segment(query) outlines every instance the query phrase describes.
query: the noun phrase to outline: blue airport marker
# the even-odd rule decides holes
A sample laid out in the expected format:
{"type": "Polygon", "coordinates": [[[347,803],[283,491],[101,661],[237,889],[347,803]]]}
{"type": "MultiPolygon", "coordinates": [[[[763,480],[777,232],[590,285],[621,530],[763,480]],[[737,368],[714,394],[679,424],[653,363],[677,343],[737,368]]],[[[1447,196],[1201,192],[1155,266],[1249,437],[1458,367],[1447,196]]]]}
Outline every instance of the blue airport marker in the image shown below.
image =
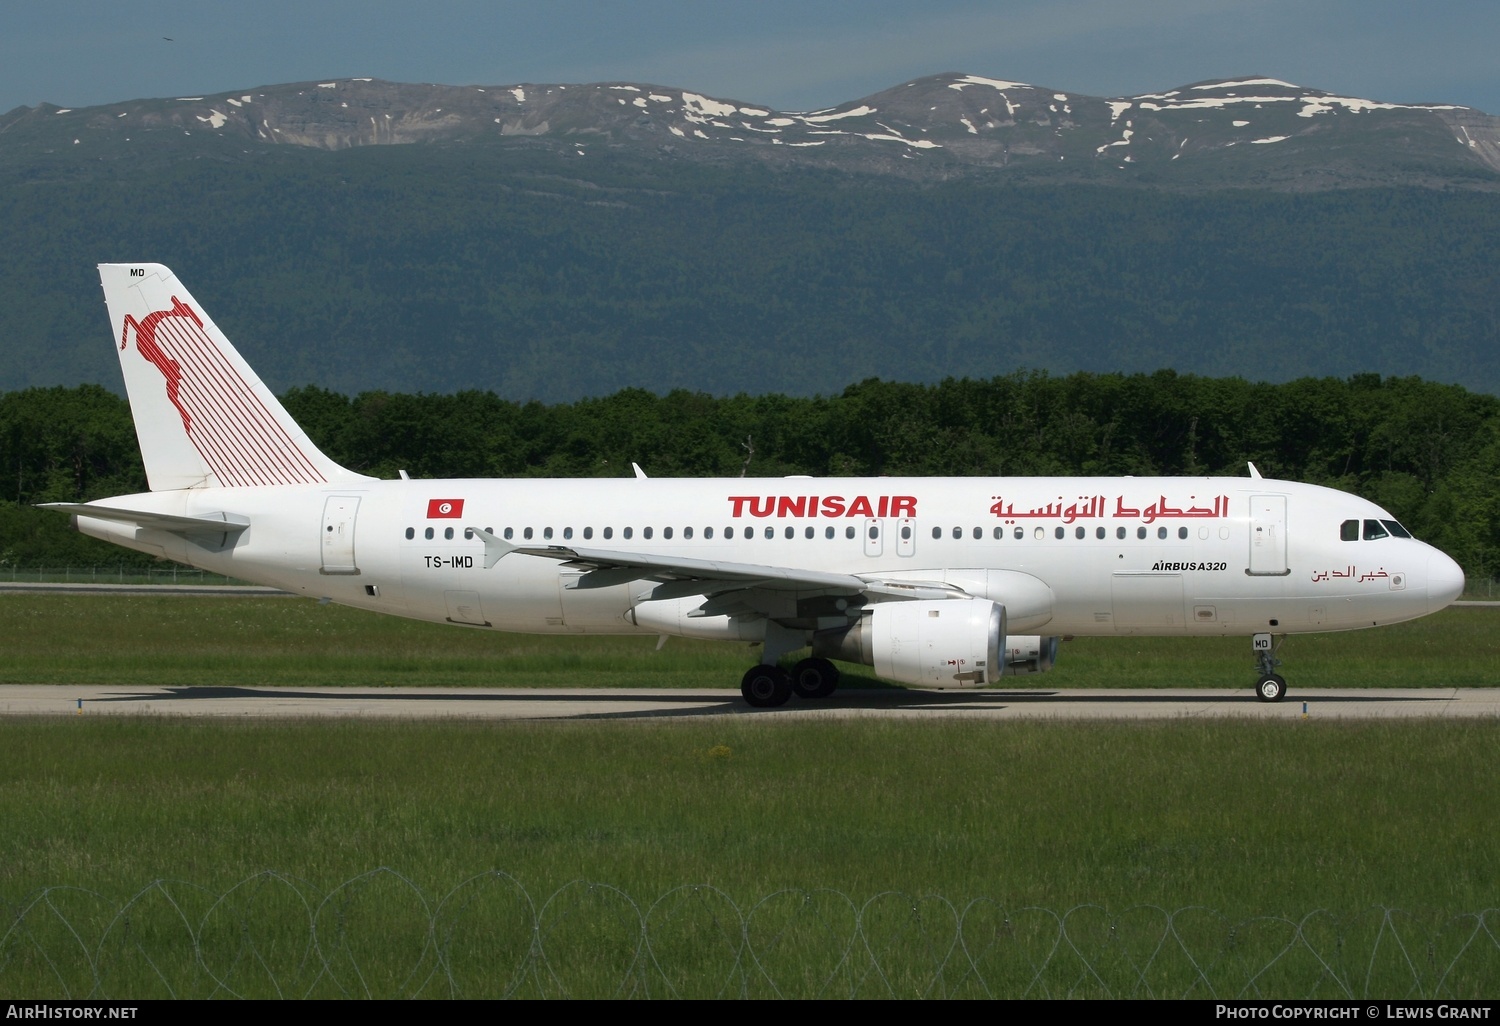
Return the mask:
{"type": "Polygon", "coordinates": [[[82,705],[83,701],[80,697],[77,701],[77,714],[81,716],[82,710],[82,705]]]}
{"type": "Polygon", "coordinates": [[[1308,718],[1308,704],[1305,700],[1302,704],[1302,718],[1308,718]]]}

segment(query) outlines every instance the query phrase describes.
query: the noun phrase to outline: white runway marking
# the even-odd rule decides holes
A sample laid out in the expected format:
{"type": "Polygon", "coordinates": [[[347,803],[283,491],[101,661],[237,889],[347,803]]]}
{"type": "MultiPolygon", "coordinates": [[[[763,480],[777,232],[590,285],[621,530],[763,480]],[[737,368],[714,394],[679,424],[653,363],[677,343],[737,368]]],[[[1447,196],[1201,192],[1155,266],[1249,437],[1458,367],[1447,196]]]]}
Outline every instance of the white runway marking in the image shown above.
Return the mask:
{"type": "Polygon", "coordinates": [[[778,710],[748,708],[736,689],[535,689],[260,687],[155,687],[43,685],[0,685],[0,716],[120,716],[317,719],[321,718],[515,720],[601,719],[664,719],[730,715],[774,718],[855,717],[1118,720],[1173,720],[1215,718],[1292,720],[1307,719],[1386,719],[1479,718],[1500,716],[1500,689],[1314,689],[1295,691],[1281,704],[1260,703],[1251,689],[1071,690],[1041,689],[999,689],[979,691],[849,690],[822,701],[793,701],[778,710]]]}

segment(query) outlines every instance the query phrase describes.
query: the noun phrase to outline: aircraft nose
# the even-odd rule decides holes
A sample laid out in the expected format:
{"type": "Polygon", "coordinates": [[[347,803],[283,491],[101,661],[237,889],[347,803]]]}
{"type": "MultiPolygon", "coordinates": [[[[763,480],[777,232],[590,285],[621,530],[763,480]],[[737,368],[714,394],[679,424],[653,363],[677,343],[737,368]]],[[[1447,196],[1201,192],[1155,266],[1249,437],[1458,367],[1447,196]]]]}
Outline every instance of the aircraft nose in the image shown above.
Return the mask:
{"type": "Polygon", "coordinates": [[[1429,612],[1435,612],[1445,607],[1455,600],[1464,590],[1465,580],[1462,568],[1452,559],[1440,551],[1433,550],[1428,560],[1427,575],[1427,591],[1429,603],[1429,612]]]}

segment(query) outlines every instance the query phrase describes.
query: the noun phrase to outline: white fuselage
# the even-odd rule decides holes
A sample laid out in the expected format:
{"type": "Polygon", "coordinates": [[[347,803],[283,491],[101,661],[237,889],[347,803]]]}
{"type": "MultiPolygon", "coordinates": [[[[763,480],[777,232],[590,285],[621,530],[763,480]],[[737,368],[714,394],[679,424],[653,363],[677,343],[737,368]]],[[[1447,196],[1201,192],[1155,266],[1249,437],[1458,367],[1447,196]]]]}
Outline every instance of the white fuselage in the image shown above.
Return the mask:
{"type": "MultiPolygon", "coordinates": [[[[249,519],[248,530],[205,540],[80,515],[80,531],[234,577],[370,610],[422,619],[534,633],[668,633],[660,619],[633,615],[656,586],[646,575],[601,587],[571,588],[582,572],[558,559],[516,553],[486,569],[484,544],[466,531],[487,528],[516,546],[583,546],[664,557],[763,565],[946,584],[1008,606],[1010,632],[1056,635],[1239,635],[1344,630],[1409,620],[1445,606],[1462,588],[1462,571],[1445,554],[1415,539],[1362,528],[1393,519],[1367,500],[1319,486],[1254,478],[791,478],[741,479],[400,480],[331,485],[183,489],[100,500],[105,505],[184,516],[230,513],[249,519]],[[1348,521],[1360,524],[1357,538],[1346,541],[1348,521]]],[[[744,637],[719,619],[678,632],[708,637],[744,637]]]]}

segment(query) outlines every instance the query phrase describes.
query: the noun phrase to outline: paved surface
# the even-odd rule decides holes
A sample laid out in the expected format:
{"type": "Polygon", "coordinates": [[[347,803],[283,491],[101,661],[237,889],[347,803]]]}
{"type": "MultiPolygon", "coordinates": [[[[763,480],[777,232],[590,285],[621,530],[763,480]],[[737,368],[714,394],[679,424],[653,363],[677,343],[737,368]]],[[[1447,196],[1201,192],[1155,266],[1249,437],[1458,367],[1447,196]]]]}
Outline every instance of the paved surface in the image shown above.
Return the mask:
{"type": "Polygon", "coordinates": [[[1223,718],[1290,720],[1307,718],[1386,719],[1500,717],[1500,689],[1337,689],[1292,691],[1282,704],[1261,703],[1250,689],[1078,690],[1018,689],[975,692],[933,692],[890,690],[850,690],[818,702],[792,701],[780,710],[749,709],[735,689],[467,689],[439,688],[148,687],[45,685],[0,685],[0,715],[140,715],[164,717],[544,720],[549,719],[661,719],[728,715],[782,718],[855,717],[1140,720],[1223,718]]]}
{"type": "Polygon", "coordinates": [[[275,588],[253,585],[129,584],[95,582],[13,582],[0,581],[0,594],[45,593],[95,595],[176,595],[238,597],[293,596],[287,592],[275,588]]]}

